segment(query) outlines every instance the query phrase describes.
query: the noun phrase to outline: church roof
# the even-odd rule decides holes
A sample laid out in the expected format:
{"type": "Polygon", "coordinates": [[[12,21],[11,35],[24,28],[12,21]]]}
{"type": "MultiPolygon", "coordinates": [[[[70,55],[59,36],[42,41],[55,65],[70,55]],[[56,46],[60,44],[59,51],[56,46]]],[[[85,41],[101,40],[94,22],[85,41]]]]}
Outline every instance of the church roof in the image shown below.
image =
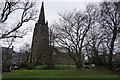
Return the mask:
{"type": "Polygon", "coordinates": [[[40,13],[38,23],[41,24],[45,25],[45,19],[44,6],[44,2],[42,2],[40,13]]]}

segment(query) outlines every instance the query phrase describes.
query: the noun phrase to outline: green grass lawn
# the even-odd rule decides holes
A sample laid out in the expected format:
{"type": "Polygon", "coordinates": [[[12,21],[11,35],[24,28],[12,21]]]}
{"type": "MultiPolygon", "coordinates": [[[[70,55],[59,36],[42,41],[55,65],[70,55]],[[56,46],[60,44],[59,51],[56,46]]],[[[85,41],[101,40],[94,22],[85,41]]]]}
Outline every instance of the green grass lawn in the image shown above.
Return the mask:
{"type": "Polygon", "coordinates": [[[68,70],[69,69],[76,69],[76,66],[74,65],[66,65],[62,64],[59,64],[55,65],[56,68],[68,70]]]}
{"type": "Polygon", "coordinates": [[[112,78],[114,80],[118,79],[119,77],[120,79],[120,76],[116,74],[113,74],[113,72],[107,69],[103,68],[94,68],[90,67],[90,69],[85,69],[77,70],[75,65],[55,65],[56,68],[61,69],[59,70],[40,70],[43,69],[47,66],[45,65],[41,65],[43,66],[38,66],[34,67],[34,70],[16,70],[9,72],[7,72],[3,73],[3,78],[6,79],[7,79],[11,78],[13,80],[12,78],[52,78],[50,79],[55,78],[61,78],[59,79],[64,78],[64,79],[71,78],[69,79],[76,78],[88,78],[86,79],[91,78],[96,78],[98,80],[98,78],[104,78],[108,80],[107,78],[112,78]],[[61,70],[62,68],[64,70],[61,70]]]}
{"type": "MultiPolygon", "coordinates": [[[[76,69],[76,66],[74,65],[66,65],[62,64],[58,64],[53,66],[58,70],[71,70],[76,69]]],[[[34,70],[42,70],[46,68],[48,66],[44,65],[40,65],[42,66],[36,66],[35,65],[34,70]]]]}
{"type": "Polygon", "coordinates": [[[108,70],[104,70],[100,69],[102,70],[98,69],[99,70],[93,69],[83,69],[81,70],[17,70],[5,73],[3,73],[3,78],[119,78],[119,76],[114,74],[112,74],[112,72],[108,70]]]}
{"type": "MultiPolygon", "coordinates": [[[[71,65],[61,64],[57,64],[53,66],[57,69],[67,70],[71,70],[76,69],[76,65],[71,65]]],[[[46,66],[47,65],[43,65],[39,66],[35,66],[34,69],[35,70],[40,70],[45,68],[46,66]]],[[[93,68],[91,66],[88,67],[93,68]]],[[[84,64],[83,66],[85,66],[84,64]]]]}

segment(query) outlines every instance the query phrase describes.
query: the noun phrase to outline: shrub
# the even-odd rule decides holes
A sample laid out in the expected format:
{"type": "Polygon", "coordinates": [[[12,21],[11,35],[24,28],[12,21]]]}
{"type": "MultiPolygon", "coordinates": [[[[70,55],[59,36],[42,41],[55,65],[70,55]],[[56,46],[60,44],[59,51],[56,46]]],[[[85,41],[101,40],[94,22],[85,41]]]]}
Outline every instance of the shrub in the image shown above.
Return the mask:
{"type": "Polygon", "coordinates": [[[20,62],[17,62],[16,65],[17,66],[19,67],[20,66],[20,62]]]}
{"type": "Polygon", "coordinates": [[[36,65],[35,63],[29,63],[27,68],[28,70],[32,70],[36,65]]]}
{"type": "Polygon", "coordinates": [[[40,66],[36,66],[35,65],[34,70],[39,70],[43,69],[47,67],[47,65],[38,65],[40,66]]]}
{"type": "MultiPolygon", "coordinates": [[[[10,67],[12,64],[10,60],[7,61],[2,64],[2,70],[3,72],[7,72],[10,71],[10,67]]],[[[12,69],[12,68],[11,67],[11,69],[12,69]]]]}
{"type": "Polygon", "coordinates": [[[87,62],[85,62],[85,65],[89,65],[89,63],[87,62]]]}
{"type": "Polygon", "coordinates": [[[19,64],[19,68],[27,68],[28,67],[28,63],[26,62],[22,62],[19,64]]]}

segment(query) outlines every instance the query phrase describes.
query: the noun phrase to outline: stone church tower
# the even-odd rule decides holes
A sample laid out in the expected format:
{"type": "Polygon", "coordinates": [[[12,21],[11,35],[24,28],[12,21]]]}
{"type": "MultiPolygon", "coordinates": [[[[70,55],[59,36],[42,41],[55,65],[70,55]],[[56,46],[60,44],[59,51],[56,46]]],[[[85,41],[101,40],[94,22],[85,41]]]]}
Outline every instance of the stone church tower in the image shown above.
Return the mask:
{"type": "Polygon", "coordinates": [[[42,2],[40,13],[39,18],[36,24],[35,25],[33,36],[32,47],[32,48],[31,52],[32,50],[31,55],[31,61],[32,63],[43,64],[47,64],[47,59],[49,55],[49,37],[48,26],[48,22],[45,23],[45,19],[44,8],[44,3],[42,2]]]}

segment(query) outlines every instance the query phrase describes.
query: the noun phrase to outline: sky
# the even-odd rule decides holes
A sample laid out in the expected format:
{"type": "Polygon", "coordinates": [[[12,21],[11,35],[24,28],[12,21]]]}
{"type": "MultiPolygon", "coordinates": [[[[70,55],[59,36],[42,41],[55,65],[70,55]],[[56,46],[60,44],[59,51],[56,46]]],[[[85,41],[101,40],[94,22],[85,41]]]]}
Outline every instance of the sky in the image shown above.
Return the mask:
{"type": "MultiPolygon", "coordinates": [[[[56,21],[58,21],[59,17],[58,13],[64,12],[63,13],[66,11],[73,11],[71,10],[75,9],[79,10],[84,11],[86,6],[89,4],[95,4],[100,2],[103,0],[44,0],[44,4],[45,14],[46,19],[48,22],[49,26],[56,21]]],[[[35,26],[35,22],[30,22],[28,23],[24,26],[21,28],[30,27],[28,26],[32,27],[32,31],[28,33],[29,34],[25,36],[21,39],[17,39],[18,42],[13,44],[14,48],[15,51],[19,51],[20,47],[24,46],[25,43],[29,43],[31,46],[32,41],[33,31],[35,26]]],[[[37,0],[37,5],[36,9],[40,10],[42,1],[41,0],[37,0]]],[[[118,0],[113,0],[115,1],[116,1],[118,0]]],[[[111,1],[112,1],[112,0],[108,0],[111,1]]]]}
{"type": "MultiPolygon", "coordinates": [[[[58,21],[59,16],[58,13],[59,12],[72,11],[73,9],[77,9],[84,10],[86,5],[89,3],[87,2],[48,2],[44,1],[45,16],[45,17],[48,22],[48,24],[49,26],[56,21],[58,21]]],[[[32,30],[33,28],[32,32],[29,32],[28,35],[25,36],[21,39],[17,39],[17,43],[15,43],[13,44],[14,48],[14,50],[19,51],[20,47],[24,46],[25,43],[29,43],[31,46],[32,41],[33,33],[35,22],[30,23],[32,22],[28,23],[27,22],[26,26],[32,25],[32,30]]],[[[37,5],[38,10],[40,10],[41,6],[41,2],[43,1],[39,1],[38,0],[37,5]]],[[[21,28],[23,28],[22,26],[21,28]]]]}

